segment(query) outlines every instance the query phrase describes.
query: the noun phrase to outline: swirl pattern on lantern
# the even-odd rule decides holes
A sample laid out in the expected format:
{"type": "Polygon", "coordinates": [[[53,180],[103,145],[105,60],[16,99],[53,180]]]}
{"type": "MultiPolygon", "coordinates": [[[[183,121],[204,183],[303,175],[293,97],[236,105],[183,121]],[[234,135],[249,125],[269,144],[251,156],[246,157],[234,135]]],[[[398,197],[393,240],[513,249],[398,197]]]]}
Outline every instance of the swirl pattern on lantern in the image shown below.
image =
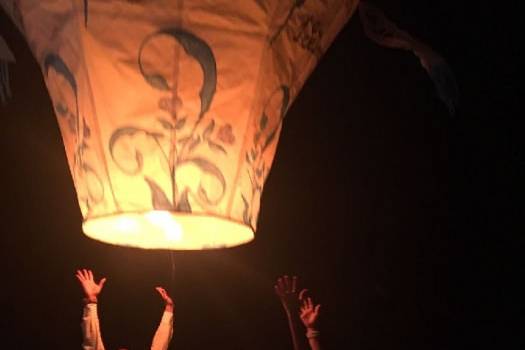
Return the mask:
{"type": "Polygon", "coordinates": [[[36,5],[28,0],[18,1],[26,36],[35,55],[41,64],[57,117],[84,221],[84,231],[91,237],[110,243],[150,248],[183,249],[215,248],[245,243],[254,237],[263,188],[272,164],[285,114],[318,60],[355,9],[357,0],[281,0],[232,2],[227,0],[207,1],[86,1],[73,4],[65,0],[56,0],[52,6],[36,5]],[[190,221],[206,222],[210,225],[194,228],[195,235],[173,231],[172,219],[178,219],[183,231],[190,221]],[[99,236],[95,231],[115,217],[116,239],[109,230],[99,236]],[[92,226],[89,233],[85,224],[100,222],[102,226],[92,226]],[[237,230],[238,234],[226,239],[229,229],[237,230]],[[138,233],[157,229],[148,243],[148,233],[138,233]],[[147,217],[147,224],[140,221],[141,216],[147,217]]]}

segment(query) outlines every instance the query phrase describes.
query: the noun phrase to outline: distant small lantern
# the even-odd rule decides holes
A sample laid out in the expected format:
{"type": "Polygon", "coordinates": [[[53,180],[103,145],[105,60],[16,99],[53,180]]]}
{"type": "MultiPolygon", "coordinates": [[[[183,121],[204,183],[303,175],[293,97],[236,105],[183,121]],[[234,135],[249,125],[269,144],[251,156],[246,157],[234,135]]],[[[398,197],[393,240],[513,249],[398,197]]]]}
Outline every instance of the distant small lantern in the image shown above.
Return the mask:
{"type": "Polygon", "coordinates": [[[355,10],[358,0],[238,0],[193,1],[187,0],[159,1],[65,1],[0,0],[14,8],[30,46],[42,69],[57,117],[83,218],[83,231],[87,236],[107,243],[150,249],[203,249],[235,246],[251,241],[254,237],[263,186],[272,164],[284,115],[321,56],[355,10]]]}

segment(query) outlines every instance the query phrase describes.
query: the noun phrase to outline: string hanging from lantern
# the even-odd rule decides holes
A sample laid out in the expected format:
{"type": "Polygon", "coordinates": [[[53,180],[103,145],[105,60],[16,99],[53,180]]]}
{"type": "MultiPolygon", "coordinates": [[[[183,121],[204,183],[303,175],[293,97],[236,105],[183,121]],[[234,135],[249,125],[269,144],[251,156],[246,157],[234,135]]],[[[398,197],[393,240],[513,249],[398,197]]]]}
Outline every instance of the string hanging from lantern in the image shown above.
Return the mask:
{"type": "Polygon", "coordinates": [[[173,251],[169,251],[170,261],[170,265],[171,269],[170,274],[170,279],[171,287],[174,288],[175,284],[175,262],[174,255],[173,251]]]}

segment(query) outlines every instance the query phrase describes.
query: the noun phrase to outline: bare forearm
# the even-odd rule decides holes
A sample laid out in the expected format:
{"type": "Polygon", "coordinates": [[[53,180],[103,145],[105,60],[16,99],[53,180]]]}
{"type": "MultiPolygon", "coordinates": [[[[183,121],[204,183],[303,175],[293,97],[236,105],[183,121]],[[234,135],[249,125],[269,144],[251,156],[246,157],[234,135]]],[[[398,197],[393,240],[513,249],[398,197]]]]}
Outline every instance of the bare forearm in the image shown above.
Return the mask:
{"type": "Polygon", "coordinates": [[[311,349],[312,350],[321,350],[321,348],[319,338],[320,332],[312,328],[308,328],[307,331],[306,336],[308,340],[309,345],[311,349]]]}
{"type": "Polygon", "coordinates": [[[174,311],[174,309],[173,304],[166,304],[165,307],[164,311],[167,312],[173,313],[174,311]]]}
{"type": "Polygon", "coordinates": [[[82,345],[84,350],[104,350],[104,346],[102,341],[101,334],[99,326],[99,321],[98,316],[97,307],[96,303],[87,303],[84,307],[81,328],[82,326],[83,339],[83,343],[82,345]]]}
{"type": "Polygon", "coordinates": [[[152,341],[151,350],[167,350],[169,346],[170,341],[173,335],[173,321],[174,317],[172,312],[168,311],[166,307],[163,314],[159,325],[152,341]]]}
{"type": "Polygon", "coordinates": [[[294,321],[293,318],[289,312],[287,312],[287,316],[288,322],[289,327],[293,345],[293,349],[296,350],[300,350],[297,333],[297,322],[294,321]]]}
{"type": "Polygon", "coordinates": [[[316,338],[312,338],[308,340],[309,345],[312,350],[321,350],[321,348],[319,340],[316,338]]]}

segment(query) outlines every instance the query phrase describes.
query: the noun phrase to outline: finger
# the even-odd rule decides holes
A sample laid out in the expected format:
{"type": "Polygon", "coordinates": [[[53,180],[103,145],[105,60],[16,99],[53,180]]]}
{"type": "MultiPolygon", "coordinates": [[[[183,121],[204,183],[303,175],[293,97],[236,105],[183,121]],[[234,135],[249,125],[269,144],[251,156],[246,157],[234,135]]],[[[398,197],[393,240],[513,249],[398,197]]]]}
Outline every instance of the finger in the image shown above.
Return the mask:
{"type": "Polygon", "coordinates": [[[295,293],[296,292],[297,278],[296,276],[293,276],[292,281],[292,293],[295,293]]]}
{"type": "Polygon", "coordinates": [[[162,298],[164,299],[166,298],[166,294],[165,290],[161,287],[156,287],[156,289],[162,298]]]}
{"type": "Polygon", "coordinates": [[[302,300],[302,306],[301,307],[305,309],[309,306],[308,305],[306,301],[307,300],[302,300]]]}
{"type": "Polygon", "coordinates": [[[282,292],[280,288],[276,285],[274,285],[274,288],[275,292],[278,296],[282,296],[282,292]]]}
{"type": "Polygon", "coordinates": [[[321,304],[319,304],[315,307],[314,312],[317,316],[318,315],[320,307],[321,307],[321,304]]]}
{"type": "Polygon", "coordinates": [[[88,270],[89,279],[94,281],[94,277],[92,271],[90,270],[88,270]]]}
{"type": "Polygon", "coordinates": [[[313,307],[313,303],[311,297],[308,297],[307,300],[307,304],[309,308],[312,308],[313,307]]]}
{"type": "Polygon", "coordinates": [[[281,291],[284,291],[285,290],[284,279],[281,277],[279,277],[277,281],[279,287],[281,291]]]}
{"type": "Polygon", "coordinates": [[[89,277],[88,273],[86,269],[83,269],[83,275],[85,279],[88,279],[89,277]]]}
{"type": "Polygon", "coordinates": [[[100,286],[98,287],[102,289],[107,279],[106,278],[102,278],[99,283],[98,286],[100,286]]]}
{"type": "Polygon", "coordinates": [[[298,300],[303,300],[306,292],[308,292],[308,289],[302,289],[299,294],[298,298],[300,299],[298,300]]]}
{"type": "Polygon", "coordinates": [[[290,291],[290,281],[288,276],[286,274],[284,277],[285,290],[288,292],[290,291]]]}
{"type": "Polygon", "coordinates": [[[76,275],[76,276],[81,282],[83,281],[83,277],[81,271],[77,270],[76,275]]]}

